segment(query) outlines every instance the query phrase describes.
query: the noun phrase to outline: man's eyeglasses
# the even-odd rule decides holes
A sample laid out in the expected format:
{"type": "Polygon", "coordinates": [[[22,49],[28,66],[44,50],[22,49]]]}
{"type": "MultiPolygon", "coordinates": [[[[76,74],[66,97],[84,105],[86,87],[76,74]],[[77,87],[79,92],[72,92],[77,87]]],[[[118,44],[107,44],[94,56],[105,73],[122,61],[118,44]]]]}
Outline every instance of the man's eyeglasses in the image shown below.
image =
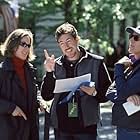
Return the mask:
{"type": "Polygon", "coordinates": [[[20,44],[19,45],[24,48],[28,47],[29,49],[31,46],[32,45],[25,43],[27,42],[20,42],[20,44]]]}
{"type": "Polygon", "coordinates": [[[129,34],[129,38],[130,40],[133,36],[134,41],[140,41],[140,35],[137,35],[129,34]]]}

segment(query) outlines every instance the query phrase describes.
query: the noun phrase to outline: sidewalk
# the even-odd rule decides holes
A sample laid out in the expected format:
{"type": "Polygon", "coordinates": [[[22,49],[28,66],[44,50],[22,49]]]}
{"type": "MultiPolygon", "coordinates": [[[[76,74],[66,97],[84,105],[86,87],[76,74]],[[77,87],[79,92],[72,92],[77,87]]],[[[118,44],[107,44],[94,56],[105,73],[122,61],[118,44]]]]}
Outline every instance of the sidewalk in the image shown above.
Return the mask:
{"type": "MultiPolygon", "coordinates": [[[[102,122],[102,126],[99,126],[98,129],[98,140],[116,140],[116,131],[115,127],[111,125],[111,106],[112,106],[110,102],[105,103],[101,104],[101,112],[102,122]]],[[[39,119],[40,125],[40,140],[45,140],[43,139],[44,131],[43,133],[44,125],[44,114],[40,114],[40,121],[39,119]]],[[[53,130],[51,128],[50,130],[50,139],[48,140],[54,140],[53,130]]]]}
{"type": "Polygon", "coordinates": [[[102,126],[99,126],[98,129],[98,140],[116,140],[116,131],[115,127],[111,125],[111,119],[112,117],[111,113],[112,109],[111,111],[112,104],[109,102],[101,104],[101,112],[102,122],[102,126]]]}

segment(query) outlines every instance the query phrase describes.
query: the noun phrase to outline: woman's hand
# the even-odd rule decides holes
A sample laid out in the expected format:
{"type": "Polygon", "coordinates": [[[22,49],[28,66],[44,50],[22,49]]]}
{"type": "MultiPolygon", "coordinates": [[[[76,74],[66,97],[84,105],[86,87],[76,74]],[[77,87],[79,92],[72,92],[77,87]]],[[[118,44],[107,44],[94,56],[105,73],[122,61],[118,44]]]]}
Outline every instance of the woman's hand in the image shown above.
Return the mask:
{"type": "Polygon", "coordinates": [[[23,112],[17,105],[15,109],[12,113],[12,116],[20,116],[24,118],[26,121],[27,119],[27,118],[24,112],[23,112]]]}
{"type": "Polygon", "coordinates": [[[126,68],[131,66],[132,64],[131,60],[126,56],[125,56],[122,58],[117,62],[115,63],[118,64],[123,64],[126,68]]]}
{"type": "Polygon", "coordinates": [[[133,96],[129,96],[127,99],[127,101],[132,102],[134,105],[139,106],[140,106],[140,96],[138,95],[131,95],[133,96]]]}

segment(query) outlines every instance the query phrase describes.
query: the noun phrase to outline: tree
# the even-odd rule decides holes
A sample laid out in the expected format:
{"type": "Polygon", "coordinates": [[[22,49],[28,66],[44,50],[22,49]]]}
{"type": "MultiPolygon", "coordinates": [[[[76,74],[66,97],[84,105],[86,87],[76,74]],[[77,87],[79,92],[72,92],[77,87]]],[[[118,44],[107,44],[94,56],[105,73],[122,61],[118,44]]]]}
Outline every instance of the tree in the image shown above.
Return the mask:
{"type": "MultiPolygon", "coordinates": [[[[115,40],[114,39],[115,29],[114,31],[115,24],[113,23],[118,23],[119,31],[118,38],[125,41],[125,28],[127,24],[127,19],[132,18],[132,25],[136,26],[139,19],[140,2],[137,0],[81,0],[54,0],[56,1],[50,0],[29,0],[31,1],[27,4],[21,4],[20,7],[20,20],[19,18],[20,23],[19,26],[22,27],[26,28],[30,28],[34,34],[35,34],[37,30],[42,31],[47,35],[48,34],[54,34],[55,28],[56,30],[57,25],[53,26],[50,29],[47,25],[45,26],[40,25],[36,24],[38,21],[42,21],[42,22],[48,19],[47,15],[52,15],[60,12],[62,13],[64,17],[64,21],[62,22],[69,22],[73,24],[78,30],[79,33],[81,37],[81,44],[82,44],[89,50],[104,56],[110,55],[113,53],[114,49],[113,44],[115,40]]],[[[44,42],[43,41],[46,36],[45,36],[41,38],[39,42],[35,42],[35,46],[38,46],[40,42],[44,42]]],[[[52,19],[55,20],[57,21],[57,19],[52,19]]],[[[58,22],[59,25],[61,23],[59,22],[58,22]]]]}

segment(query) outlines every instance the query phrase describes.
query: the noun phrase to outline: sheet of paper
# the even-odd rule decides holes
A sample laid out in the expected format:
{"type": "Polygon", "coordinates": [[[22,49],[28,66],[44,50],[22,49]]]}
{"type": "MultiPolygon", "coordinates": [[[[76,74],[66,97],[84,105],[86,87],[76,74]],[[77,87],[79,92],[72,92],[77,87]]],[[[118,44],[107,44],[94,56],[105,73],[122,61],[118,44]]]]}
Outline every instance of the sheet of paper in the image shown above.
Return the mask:
{"type": "Polygon", "coordinates": [[[123,106],[126,111],[128,115],[129,116],[139,111],[140,111],[140,106],[137,106],[135,105],[131,102],[127,102],[123,104],[123,106]]]}
{"type": "Polygon", "coordinates": [[[56,80],[55,86],[54,93],[59,93],[63,92],[72,91],[78,88],[79,85],[84,82],[90,82],[91,80],[91,74],[89,74],[91,73],[87,74],[77,77],[64,79],[56,80]]]}

